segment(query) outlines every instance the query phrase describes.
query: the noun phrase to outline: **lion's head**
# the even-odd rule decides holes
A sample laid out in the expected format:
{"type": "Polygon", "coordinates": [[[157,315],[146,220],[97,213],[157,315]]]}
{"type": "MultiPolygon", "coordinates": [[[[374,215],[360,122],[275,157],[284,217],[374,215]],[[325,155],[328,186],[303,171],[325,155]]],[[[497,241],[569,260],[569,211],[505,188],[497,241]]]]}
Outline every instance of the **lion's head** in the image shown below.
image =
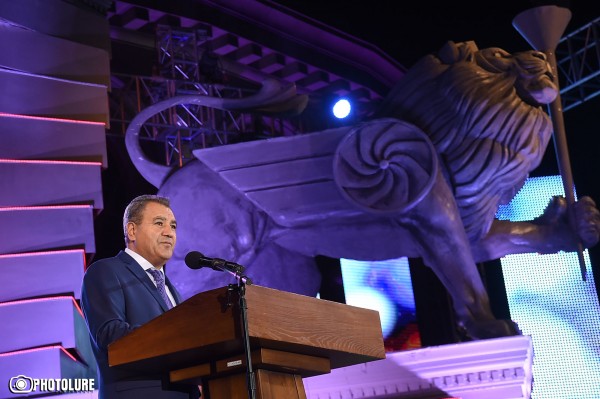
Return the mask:
{"type": "Polygon", "coordinates": [[[529,51],[511,55],[502,49],[494,48],[479,50],[474,42],[456,43],[450,42],[436,55],[429,55],[414,66],[388,96],[377,116],[390,116],[416,124],[430,137],[439,154],[447,179],[453,190],[466,231],[472,243],[486,234],[490,227],[499,204],[508,202],[522,186],[530,171],[539,166],[552,133],[552,122],[540,106],[554,100],[558,92],[544,53],[529,51]]]}

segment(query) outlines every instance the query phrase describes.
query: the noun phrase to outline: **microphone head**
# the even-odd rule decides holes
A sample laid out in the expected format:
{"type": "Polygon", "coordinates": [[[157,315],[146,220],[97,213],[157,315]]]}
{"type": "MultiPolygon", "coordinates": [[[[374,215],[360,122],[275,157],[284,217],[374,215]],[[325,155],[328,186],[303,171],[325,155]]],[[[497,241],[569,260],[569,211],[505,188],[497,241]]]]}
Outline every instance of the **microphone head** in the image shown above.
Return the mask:
{"type": "Polygon", "coordinates": [[[185,258],[185,262],[188,267],[192,269],[197,269],[201,268],[205,265],[205,261],[206,257],[201,253],[197,251],[192,251],[187,254],[185,258]]]}

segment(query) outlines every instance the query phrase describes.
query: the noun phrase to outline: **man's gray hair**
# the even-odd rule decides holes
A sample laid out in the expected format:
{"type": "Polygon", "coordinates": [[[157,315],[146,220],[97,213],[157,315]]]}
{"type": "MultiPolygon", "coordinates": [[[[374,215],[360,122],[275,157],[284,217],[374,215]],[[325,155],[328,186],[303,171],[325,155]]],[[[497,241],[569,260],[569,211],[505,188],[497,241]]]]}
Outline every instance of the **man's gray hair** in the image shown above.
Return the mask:
{"type": "Polygon", "coordinates": [[[123,226],[124,236],[126,244],[129,242],[127,231],[127,224],[130,222],[137,224],[141,223],[143,215],[143,211],[147,203],[152,202],[158,203],[167,207],[170,208],[170,201],[168,198],[156,195],[142,195],[133,199],[126,208],[124,212],[123,219],[123,226]]]}

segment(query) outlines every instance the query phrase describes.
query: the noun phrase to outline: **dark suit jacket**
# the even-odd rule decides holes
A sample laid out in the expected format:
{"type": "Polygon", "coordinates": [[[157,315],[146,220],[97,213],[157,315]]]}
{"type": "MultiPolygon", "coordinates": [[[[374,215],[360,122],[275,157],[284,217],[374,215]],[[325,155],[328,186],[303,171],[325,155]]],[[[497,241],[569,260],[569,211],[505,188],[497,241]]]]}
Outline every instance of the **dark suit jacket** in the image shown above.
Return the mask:
{"type": "MultiPolygon", "coordinates": [[[[162,389],[161,384],[162,375],[149,375],[134,371],[119,370],[108,366],[108,345],[121,337],[165,312],[167,308],[151,278],[133,258],[122,250],[117,256],[97,261],[90,266],[84,276],[81,297],[82,308],[89,328],[92,347],[98,364],[99,378],[99,398],[105,399],[122,398],[140,399],[159,398],[177,398],[188,399],[189,395],[185,393],[162,389]]],[[[166,277],[166,282],[178,305],[181,299],[175,288],[166,277]]]]}

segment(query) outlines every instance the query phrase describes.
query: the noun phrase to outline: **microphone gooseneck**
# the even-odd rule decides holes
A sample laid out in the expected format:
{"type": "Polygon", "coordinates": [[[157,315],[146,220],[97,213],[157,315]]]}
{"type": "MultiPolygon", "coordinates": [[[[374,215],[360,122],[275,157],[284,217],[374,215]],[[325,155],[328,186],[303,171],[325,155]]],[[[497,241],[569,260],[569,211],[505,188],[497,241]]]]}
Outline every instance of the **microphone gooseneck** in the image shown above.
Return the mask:
{"type": "Polygon", "coordinates": [[[241,278],[250,285],[252,281],[246,276],[243,275],[245,268],[241,265],[218,258],[210,258],[197,251],[192,251],[187,254],[185,258],[185,262],[188,267],[192,269],[199,269],[205,267],[213,268],[213,270],[227,272],[233,275],[237,278],[241,278]]]}
{"type": "Polygon", "coordinates": [[[235,273],[241,273],[244,271],[244,267],[238,264],[224,260],[225,259],[207,257],[201,253],[197,251],[192,251],[186,255],[185,262],[187,266],[193,269],[198,269],[204,267],[209,267],[215,270],[220,271],[229,271],[235,273]]]}

